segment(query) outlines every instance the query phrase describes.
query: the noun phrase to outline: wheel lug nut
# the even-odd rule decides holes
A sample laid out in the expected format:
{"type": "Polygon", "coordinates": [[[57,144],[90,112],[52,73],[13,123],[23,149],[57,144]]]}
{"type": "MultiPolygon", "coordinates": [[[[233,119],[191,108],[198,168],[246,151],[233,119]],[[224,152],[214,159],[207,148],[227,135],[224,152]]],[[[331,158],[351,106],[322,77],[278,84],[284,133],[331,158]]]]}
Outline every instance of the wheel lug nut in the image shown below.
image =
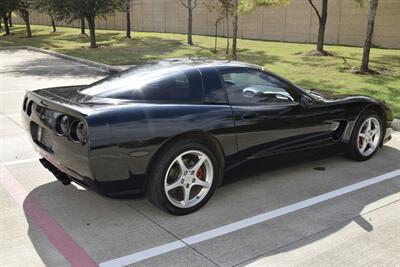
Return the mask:
{"type": "Polygon", "coordinates": [[[194,177],[192,180],[192,183],[196,182],[195,181],[194,177]]]}
{"type": "Polygon", "coordinates": [[[184,183],[184,179],[181,179],[181,183],[183,184],[184,183]]]}
{"type": "Polygon", "coordinates": [[[188,184],[187,182],[186,187],[189,188],[189,183],[188,184]]]}

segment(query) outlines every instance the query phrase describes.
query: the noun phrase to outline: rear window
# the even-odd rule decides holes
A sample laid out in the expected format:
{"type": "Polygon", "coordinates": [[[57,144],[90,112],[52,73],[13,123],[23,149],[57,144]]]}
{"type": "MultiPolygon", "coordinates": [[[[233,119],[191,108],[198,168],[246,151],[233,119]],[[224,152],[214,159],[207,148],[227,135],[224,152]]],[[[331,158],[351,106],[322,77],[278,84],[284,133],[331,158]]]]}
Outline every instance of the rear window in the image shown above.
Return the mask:
{"type": "Polygon", "coordinates": [[[166,66],[158,63],[156,64],[148,64],[137,67],[124,72],[112,75],[89,86],[80,92],[83,94],[107,98],[111,98],[131,100],[177,101],[201,101],[203,97],[202,79],[199,70],[182,66],[166,66]]]}

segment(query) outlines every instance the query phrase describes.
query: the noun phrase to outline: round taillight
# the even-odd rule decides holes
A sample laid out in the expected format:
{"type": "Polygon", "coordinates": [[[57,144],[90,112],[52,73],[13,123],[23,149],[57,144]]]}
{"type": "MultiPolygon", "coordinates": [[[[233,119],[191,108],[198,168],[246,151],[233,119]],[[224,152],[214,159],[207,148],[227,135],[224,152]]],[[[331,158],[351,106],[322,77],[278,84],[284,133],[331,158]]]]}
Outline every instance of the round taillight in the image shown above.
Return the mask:
{"type": "Polygon", "coordinates": [[[67,135],[68,131],[70,124],[70,120],[68,116],[66,115],[62,116],[62,117],[60,121],[60,133],[65,135],[66,133],[67,135]]]}
{"type": "Polygon", "coordinates": [[[27,115],[30,116],[32,113],[32,109],[33,103],[32,99],[28,104],[26,110],[27,115]]]}
{"type": "Polygon", "coordinates": [[[27,103],[28,97],[25,97],[24,101],[23,102],[23,111],[26,111],[27,107],[27,103]]]}
{"type": "Polygon", "coordinates": [[[78,140],[84,144],[87,140],[87,128],[85,123],[81,121],[81,122],[78,123],[76,127],[76,136],[78,140]]]}
{"type": "Polygon", "coordinates": [[[66,135],[68,131],[69,125],[69,120],[68,116],[64,115],[59,115],[56,120],[56,124],[55,129],[56,127],[56,133],[60,135],[66,135]]]}
{"type": "Polygon", "coordinates": [[[77,142],[84,144],[85,144],[87,139],[86,137],[87,133],[86,126],[83,122],[76,120],[74,120],[71,124],[69,131],[69,136],[72,141],[77,142]]]}

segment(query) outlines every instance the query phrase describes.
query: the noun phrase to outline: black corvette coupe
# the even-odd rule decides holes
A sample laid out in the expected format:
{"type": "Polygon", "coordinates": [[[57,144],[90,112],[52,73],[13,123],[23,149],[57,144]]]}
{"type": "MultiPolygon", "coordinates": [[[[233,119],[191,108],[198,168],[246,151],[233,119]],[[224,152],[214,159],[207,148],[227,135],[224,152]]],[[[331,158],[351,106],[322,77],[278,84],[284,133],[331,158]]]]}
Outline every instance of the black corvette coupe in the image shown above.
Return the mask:
{"type": "Polygon", "coordinates": [[[24,125],[42,157],[41,163],[48,169],[64,184],[74,182],[109,196],[120,196],[145,193],[153,204],[175,214],[186,214],[197,210],[206,203],[223,179],[224,170],[245,160],[330,145],[343,144],[350,158],[361,161],[369,159],[383,143],[391,138],[392,113],[384,103],[364,96],[327,97],[315,92],[306,91],[284,79],[258,66],[239,62],[184,59],[172,59],[145,64],[113,75],[89,85],[51,88],[27,92],[23,102],[23,117],[24,125]]]}

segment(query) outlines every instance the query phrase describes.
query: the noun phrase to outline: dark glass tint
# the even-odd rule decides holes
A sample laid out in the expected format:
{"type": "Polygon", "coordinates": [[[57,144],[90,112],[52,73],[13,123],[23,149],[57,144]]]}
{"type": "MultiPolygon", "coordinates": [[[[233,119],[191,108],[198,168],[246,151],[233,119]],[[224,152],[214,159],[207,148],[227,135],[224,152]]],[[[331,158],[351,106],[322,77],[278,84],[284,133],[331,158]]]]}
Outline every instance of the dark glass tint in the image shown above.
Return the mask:
{"type": "Polygon", "coordinates": [[[217,70],[213,68],[206,68],[208,69],[203,69],[201,70],[203,78],[204,86],[204,98],[206,103],[227,103],[226,93],[224,88],[222,84],[220,76],[217,70]]]}
{"type": "Polygon", "coordinates": [[[196,69],[187,67],[183,65],[177,66],[164,65],[160,63],[154,63],[152,64],[146,64],[128,71],[116,74],[93,84],[81,91],[81,93],[93,96],[131,100],[138,100],[171,101],[201,101],[203,97],[203,92],[200,72],[196,69]]]}

